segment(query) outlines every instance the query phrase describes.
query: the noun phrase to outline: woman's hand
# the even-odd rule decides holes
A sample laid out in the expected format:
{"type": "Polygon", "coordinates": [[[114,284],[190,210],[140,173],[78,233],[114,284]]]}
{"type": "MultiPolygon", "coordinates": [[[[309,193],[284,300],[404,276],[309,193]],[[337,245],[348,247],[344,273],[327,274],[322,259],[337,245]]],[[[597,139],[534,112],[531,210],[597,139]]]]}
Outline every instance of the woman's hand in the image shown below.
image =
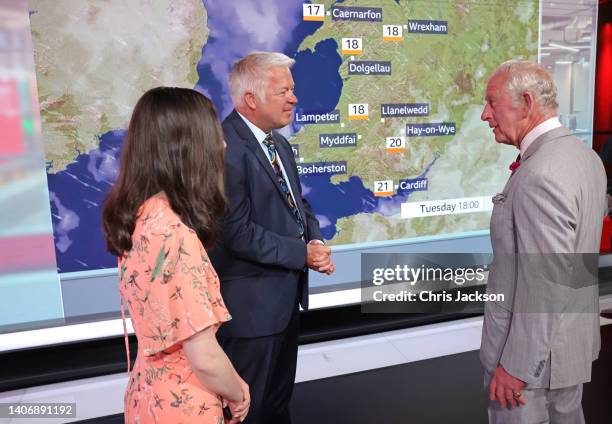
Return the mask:
{"type": "Polygon", "coordinates": [[[234,402],[228,401],[228,405],[232,414],[232,418],[229,422],[229,424],[235,424],[243,421],[248,413],[250,405],[250,399],[249,386],[242,378],[238,377],[239,379],[240,385],[242,392],[243,399],[239,402],[234,402]]]}

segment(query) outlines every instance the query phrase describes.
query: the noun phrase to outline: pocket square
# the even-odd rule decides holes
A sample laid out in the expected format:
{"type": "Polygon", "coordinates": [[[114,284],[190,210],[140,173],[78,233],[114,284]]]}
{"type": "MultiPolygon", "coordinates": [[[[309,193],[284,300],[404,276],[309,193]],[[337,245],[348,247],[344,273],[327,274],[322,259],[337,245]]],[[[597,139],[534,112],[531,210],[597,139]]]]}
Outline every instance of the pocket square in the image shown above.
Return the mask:
{"type": "Polygon", "coordinates": [[[506,199],[506,195],[503,193],[499,193],[492,197],[492,200],[493,204],[502,204],[504,203],[506,199]]]}

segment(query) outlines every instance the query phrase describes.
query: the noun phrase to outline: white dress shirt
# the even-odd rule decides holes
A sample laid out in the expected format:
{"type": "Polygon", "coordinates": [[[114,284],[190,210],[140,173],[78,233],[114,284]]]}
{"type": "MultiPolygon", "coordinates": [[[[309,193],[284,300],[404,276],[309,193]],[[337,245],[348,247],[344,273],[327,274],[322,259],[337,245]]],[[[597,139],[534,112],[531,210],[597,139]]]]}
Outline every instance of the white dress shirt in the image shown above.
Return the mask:
{"type": "Polygon", "coordinates": [[[522,158],[525,153],[530,145],[540,136],[545,133],[562,126],[561,123],[557,117],[553,117],[541,123],[532,129],[523,139],[520,144],[520,154],[522,158]]]}

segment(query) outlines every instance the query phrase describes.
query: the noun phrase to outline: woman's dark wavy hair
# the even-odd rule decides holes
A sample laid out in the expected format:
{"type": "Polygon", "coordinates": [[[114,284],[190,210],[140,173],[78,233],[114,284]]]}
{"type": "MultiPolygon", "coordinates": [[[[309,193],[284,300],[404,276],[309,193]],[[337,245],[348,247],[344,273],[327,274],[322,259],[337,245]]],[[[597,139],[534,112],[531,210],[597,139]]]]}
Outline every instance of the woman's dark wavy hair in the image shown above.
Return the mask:
{"type": "Polygon", "coordinates": [[[122,149],[120,171],[117,181],[105,200],[102,216],[103,229],[108,249],[114,256],[122,256],[132,249],[132,237],[139,209],[145,200],[160,192],[164,192],[172,209],[181,219],[183,223],[194,230],[205,247],[210,247],[219,235],[218,222],[226,207],[226,198],[224,188],[224,143],[221,129],[214,106],[207,97],[191,89],[171,87],[159,87],[147,91],[138,101],[133,112],[122,149]]]}

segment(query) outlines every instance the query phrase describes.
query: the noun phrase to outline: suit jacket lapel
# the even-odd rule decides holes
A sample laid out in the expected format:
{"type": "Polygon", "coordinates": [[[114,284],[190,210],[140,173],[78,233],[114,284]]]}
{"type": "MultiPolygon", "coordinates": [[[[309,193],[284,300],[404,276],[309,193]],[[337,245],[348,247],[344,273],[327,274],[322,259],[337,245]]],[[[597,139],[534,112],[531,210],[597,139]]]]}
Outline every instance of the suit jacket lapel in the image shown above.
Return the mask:
{"type": "MultiPolygon", "coordinates": [[[[268,176],[272,181],[287,207],[291,212],[291,208],[281,187],[269,159],[264,152],[252,132],[235,110],[227,117],[231,120],[234,127],[239,136],[244,140],[246,145],[258,160],[268,176]]],[[[287,163],[281,154],[281,160],[284,166],[287,163]]]]}
{"type": "Polygon", "coordinates": [[[275,141],[275,144],[286,174],[287,183],[291,186],[291,190],[293,194],[293,197],[301,217],[305,233],[306,231],[306,222],[303,205],[301,197],[301,187],[299,183],[299,175],[296,175],[293,171],[293,167],[290,166],[292,162],[290,155],[294,154],[290,150],[286,149],[286,143],[279,142],[275,133],[272,134],[275,141]]]}

